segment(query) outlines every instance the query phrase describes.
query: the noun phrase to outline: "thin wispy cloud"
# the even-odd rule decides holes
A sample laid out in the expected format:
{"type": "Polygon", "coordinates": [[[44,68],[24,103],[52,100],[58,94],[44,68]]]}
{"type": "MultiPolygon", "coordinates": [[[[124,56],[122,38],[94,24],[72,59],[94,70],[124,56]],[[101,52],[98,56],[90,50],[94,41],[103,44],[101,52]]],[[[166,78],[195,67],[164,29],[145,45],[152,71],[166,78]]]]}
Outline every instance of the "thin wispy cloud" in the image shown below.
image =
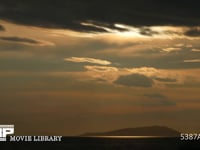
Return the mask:
{"type": "Polygon", "coordinates": [[[112,63],[110,61],[98,59],[85,57],[69,57],[71,58],[66,58],[63,60],[68,61],[69,61],[77,63],[86,63],[84,62],[90,63],[102,65],[109,65],[112,63]]]}
{"type": "Polygon", "coordinates": [[[193,59],[189,60],[184,60],[185,63],[199,63],[200,61],[200,59],[193,59]]]}
{"type": "Polygon", "coordinates": [[[12,42],[24,44],[31,45],[46,46],[53,46],[54,44],[50,42],[45,41],[41,41],[29,38],[23,37],[10,36],[8,37],[0,37],[0,40],[8,42],[12,42]]]}
{"type": "Polygon", "coordinates": [[[170,100],[164,95],[160,93],[150,93],[148,94],[144,94],[144,96],[150,98],[148,99],[153,99],[154,101],[153,105],[152,103],[151,105],[155,106],[156,105],[169,106],[173,106],[177,104],[175,102],[170,100]]]}
{"type": "Polygon", "coordinates": [[[154,79],[160,82],[176,82],[177,80],[178,79],[170,78],[161,78],[157,77],[154,79]]]}
{"type": "Polygon", "coordinates": [[[163,51],[168,52],[176,51],[181,50],[180,48],[168,47],[170,48],[166,48],[162,49],[163,51]]]}
{"type": "Polygon", "coordinates": [[[200,49],[193,49],[190,51],[195,52],[200,52],[200,49]]]}
{"type": "Polygon", "coordinates": [[[41,42],[32,39],[19,37],[0,37],[1,40],[13,42],[18,42],[21,43],[19,42],[25,43],[34,44],[38,44],[41,42]]]}

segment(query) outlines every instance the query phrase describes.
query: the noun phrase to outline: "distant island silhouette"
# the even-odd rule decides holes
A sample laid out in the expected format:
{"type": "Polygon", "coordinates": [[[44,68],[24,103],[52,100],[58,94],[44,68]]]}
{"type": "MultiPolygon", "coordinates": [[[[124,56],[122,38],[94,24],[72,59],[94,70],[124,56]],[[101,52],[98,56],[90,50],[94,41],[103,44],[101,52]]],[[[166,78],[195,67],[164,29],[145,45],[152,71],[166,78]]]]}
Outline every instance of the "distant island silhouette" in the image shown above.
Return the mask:
{"type": "Polygon", "coordinates": [[[170,128],[163,126],[147,126],[145,127],[129,128],[127,128],[116,130],[105,132],[89,133],[82,134],[81,136],[161,136],[174,137],[178,137],[180,136],[180,132],[170,128]]]}

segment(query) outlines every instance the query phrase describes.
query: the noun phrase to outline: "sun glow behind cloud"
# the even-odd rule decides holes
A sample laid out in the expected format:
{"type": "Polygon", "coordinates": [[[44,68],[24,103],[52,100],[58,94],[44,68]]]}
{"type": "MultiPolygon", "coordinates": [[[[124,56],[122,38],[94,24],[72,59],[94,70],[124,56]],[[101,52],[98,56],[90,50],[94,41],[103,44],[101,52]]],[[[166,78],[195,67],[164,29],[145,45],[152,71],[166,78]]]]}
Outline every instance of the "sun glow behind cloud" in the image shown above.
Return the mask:
{"type": "Polygon", "coordinates": [[[112,26],[116,27],[116,29],[107,27],[102,24],[100,25],[96,25],[95,22],[82,22],[81,25],[86,26],[95,27],[99,29],[102,29],[108,32],[106,33],[95,32],[92,34],[96,34],[96,36],[103,34],[107,35],[108,34],[113,34],[117,36],[123,37],[136,38],[160,38],[164,39],[183,38],[192,38],[187,36],[183,34],[190,29],[188,27],[174,26],[150,26],[136,27],[122,24],[118,23],[116,23],[112,26]],[[121,29],[123,30],[118,30],[121,29]]]}
{"type": "Polygon", "coordinates": [[[93,27],[95,28],[104,30],[106,32],[94,31],[90,32],[84,31],[86,32],[82,31],[83,32],[67,29],[52,29],[37,27],[33,27],[27,28],[26,26],[22,25],[17,25],[6,21],[0,20],[1,24],[7,28],[4,32],[1,32],[1,35],[5,37],[14,36],[19,36],[25,38],[32,37],[32,39],[36,39],[42,43],[41,46],[54,46],[55,44],[56,43],[60,43],[57,39],[61,37],[65,38],[68,37],[80,38],[84,39],[85,38],[92,39],[92,38],[96,39],[113,40],[121,41],[128,40],[126,41],[131,41],[132,39],[137,40],[141,40],[164,39],[181,39],[183,38],[192,40],[193,39],[197,39],[200,38],[196,36],[194,37],[186,35],[185,32],[189,31],[190,29],[189,27],[177,26],[150,26],[136,27],[128,25],[117,23],[114,24],[109,26],[105,24],[101,23],[95,23],[95,21],[86,22],[81,22],[80,25],[88,27],[93,27]],[[24,31],[22,32],[19,31],[24,31]],[[56,38],[56,42],[55,41],[56,38]]]}

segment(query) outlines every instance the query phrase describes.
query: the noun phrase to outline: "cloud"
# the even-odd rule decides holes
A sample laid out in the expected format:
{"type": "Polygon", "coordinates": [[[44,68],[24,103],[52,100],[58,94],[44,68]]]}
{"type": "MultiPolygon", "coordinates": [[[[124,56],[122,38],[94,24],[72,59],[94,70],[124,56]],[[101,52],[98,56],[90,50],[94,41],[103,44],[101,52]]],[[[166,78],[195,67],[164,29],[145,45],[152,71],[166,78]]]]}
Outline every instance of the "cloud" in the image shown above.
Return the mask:
{"type": "Polygon", "coordinates": [[[166,96],[163,95],[159,93],[152,93],[150,94],[144,94],[145,97],[156,98],[162,99],[166,99],[166,96]]]}
{"type": "Polygon", "coordinates": [[[119,71],[118,68],[114,67],[100,66],[85,66],[83,67],[90,71],[101,72],[118,72],[119,71]]]}
{"type": "Polygon", "coordinates": [[[96,28],[97,32],[98,30],[102,31],[101,30],[104,32],[113,32],[124,31],[128,31],[128,29],[119,27],[114,24],[109,24],[96,21],[93,21],[89,20],[91,21],[82,22],[79,24],[85,27],[91,27],[96,28]]]}
{"type": "Polygon", "coordinates": [[[176,105],[176,103],[172,101],[168,100],[168,99],[165,95],[158,93],[151,93],[149,94],[144,94],[143,96],[150,98],[154,100],[154,105],[159,105],[157,104],[161,105],[170,106],[176,105]]]}
{"type": "Polygon", "coordinates": [[[191,28],[184,33],[186,36],[197,37],[199,37],[200,35],[200,27],[195,27],[191,28]]]}
{"type": "Polygon", "coordinates": [[[38,45],[42,46],[49,45],[50,46],[51,44],[51,46],[55,44],[48,42],[44,41],[40,41],[28,38],[11,36],[12,37],[0,37],[0,41],[1,40],[9,42],[13,42],[25,44],[34,45],[38,45]]]}
{"type": "Polygon", "coordinates": [[[0,27],[0,31],[5,31],[5,29],[1,24],[0,27]]]}
{"type": "Polygon", "coordinates": [[[35,40],[26,38],[16,37],[0,37],[1,40],[15,42],[23,42],[31,44],[39,44],[39,42],[35,40]]]}
{"type": "Polygon", "coordinates": [[[104,66],[84,66],[84,68],[88,71],[84,72],[88,75],[89,79],[89,80],[94,79],[97,81],[102,80],[106,81],[106,82],[111,84],[118,78],[119,74],[119,72],[120,72],[118,68],[114,67],[104,66]]]}
{"type": "Polygon", "coordinates": [[[90,63],[102,65],[109,65],[112,63],[106,60],[97,59],[93,58],[83,57],[69,57],[71,58],[66,58],[63,60],[68,61],[79,63],[87,62],[90,63]]]}
{"type": "Polygon", "coordinates": [[[131,87],[152,87],[154,83],[153,84],[153,80],[143,75],[139,74],[130,74],[132,75],[121,76],[115,81],[113,82],[117,84],[126,86],[131,87]]]}
{"type": "Polygon", "coordinates": [[[200,52],[200,49],[193,49],[190,51],[195,52],[200,52]]]}
{"type": "Polygon", "coordinates": [[[125,68],[126,71],[127,69],[127,71],[132,73],[133,74],[142,74],[149,77],[150,76],[156,76],[154,75],[159,74],[159,70],[155,68],[151,67],[142,67],[138,68],[125,68]]]}
{"type": "Polygon", "coordinates": [[[142,27],[141,29],[140,27],[140,34],[148,36],[152,36],[156,34],[160,34],[158,33],[160,32],[154,31],[150,28],[146,27],[142,27]]]}
{"type": "Polygon", "coordinates": [[[200,61],[200,59],[193,59],[189,60],[184,60],[185,63],[199,63],[200,61]]]}
{"type": "Polygon", "coordinates": [[[155,80],[162,82],[176,82],[177,80],[178,79],[166,78],[162,78],[156,77],[155,80]]]}
{"type": "MultiPolygon", "coordinates": [[[[180,0],[168,1],[165,2],[156,0],[147,1],[143,0],[138,0],[122,2],[121,0],[111,0],[107,1],[103,0],[86,1],[78,0],[59,0],[59,2],[44,0],[41,2],[33,0],[24,1],[18,0],[14,1],[10,0],[2,0],[0,3],[1,8],[0,13],[1,18],[3,19],[22,24],[34,26],[39,26],[51,28],[65,28],[82,31],[91,31],[108,32],[101,28],[89,26],[85,26],[81,25],[81,22],[86,21],[95,21],[104,24],[110,28],[115,28],[113,25],[116,23],[120,23],[135,26],[143,26],[166,25],[196,26],[200,25],[199,1],[185,1],[180,3],[180,0]]],[[[144,34],[149,34],[149,32],[145,31],[144,34]]]]}
{"type": "Polygon", "coordinates": [[[162,49],[163,51],[167,52],[178,51],[182,49],[180,48],[168,47],[170,48],[166,48],[162,49]]]}

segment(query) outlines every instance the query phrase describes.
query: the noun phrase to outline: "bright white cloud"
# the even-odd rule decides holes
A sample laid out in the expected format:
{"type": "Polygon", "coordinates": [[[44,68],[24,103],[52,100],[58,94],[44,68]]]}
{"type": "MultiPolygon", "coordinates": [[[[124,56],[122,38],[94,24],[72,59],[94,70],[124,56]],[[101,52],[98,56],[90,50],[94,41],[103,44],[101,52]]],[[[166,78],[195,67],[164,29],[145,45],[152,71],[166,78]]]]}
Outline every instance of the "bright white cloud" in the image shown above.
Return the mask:
{"type": "Polygon", "coordinates": [[[118,31],[116,30],[114,30],[104,26],[96,25],[92,23],[83,22],[82,24],[81,22],[81,25],[86,26],[96,27],[96,28],[105,30],[105,31],[113,33],[118,31]]]}
{"type": "Polygon", "coordinates": [[[68,61],[79,63],[86,62],[95,64],[104,65],[109,65],[112,63],[106,60],[97,59],[93,58],[83,57],[69,57],[71,58],[66,58],[63,60],[68,61]]]}

